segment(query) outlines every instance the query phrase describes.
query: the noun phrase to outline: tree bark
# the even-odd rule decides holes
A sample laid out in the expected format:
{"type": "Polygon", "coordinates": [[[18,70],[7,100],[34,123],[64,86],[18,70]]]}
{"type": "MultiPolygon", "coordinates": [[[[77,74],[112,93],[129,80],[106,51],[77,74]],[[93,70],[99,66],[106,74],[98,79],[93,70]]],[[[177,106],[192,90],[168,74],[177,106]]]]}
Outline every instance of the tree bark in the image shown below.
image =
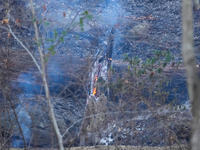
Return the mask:
{"type": "Polygon", "coordinates": [[[63,143],[62,135],[61,134],[59,130],[57,122],[55,116],[52,104],[50,100],[50,96],[49,87],[47,82],[46,73],[46,69],[45,64],[44,57],[41,47],[39,45],[39,39],[37,25],[36,23],[35,12],[33,5],[33,1],[31,0],[30,1],[31,5],[31,9],[33,17],[33,22],[35,30],[35,34],[36,40],[38,46],[38,50],[40,55],[41,64],[42,68],[42,74],[41,72],[43,82],[44,84],[46,98],[49,108],[49,116],[55,132],[58,142],[59,150],[64,150],[63,143]]]}
{"type": "Polygon", "coordinates": [[[193,150],[199,150],[200,146],[200,108],[200,97],[198,91],[199,93],[199,80],[198,80],[196,64],[194,51],[193,40],[193,26],[192,1],[190,0],[183,0],[182,3],[182,27],[183,25],[182,52],[187,78],[187,84],[188,88],[189,96],[192,106],[192,113],[193,117],[192,126],[192,131],[190,141],[190,149],[193,150]]]}

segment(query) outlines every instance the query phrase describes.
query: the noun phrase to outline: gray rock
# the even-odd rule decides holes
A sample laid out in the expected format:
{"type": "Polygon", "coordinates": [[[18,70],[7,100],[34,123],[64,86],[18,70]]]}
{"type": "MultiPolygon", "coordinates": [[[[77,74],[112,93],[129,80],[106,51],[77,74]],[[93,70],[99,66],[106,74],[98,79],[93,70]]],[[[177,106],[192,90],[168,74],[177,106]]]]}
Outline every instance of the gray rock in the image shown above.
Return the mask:
{"type": "Polygon", "coordinates": [[[140,37],[147,35],[148,32],[150,28],[150,24],[146,22],[144,22],[135,26],[130,30],[128,31],[126,36],[129,38],[133,38],[140,37]]]}

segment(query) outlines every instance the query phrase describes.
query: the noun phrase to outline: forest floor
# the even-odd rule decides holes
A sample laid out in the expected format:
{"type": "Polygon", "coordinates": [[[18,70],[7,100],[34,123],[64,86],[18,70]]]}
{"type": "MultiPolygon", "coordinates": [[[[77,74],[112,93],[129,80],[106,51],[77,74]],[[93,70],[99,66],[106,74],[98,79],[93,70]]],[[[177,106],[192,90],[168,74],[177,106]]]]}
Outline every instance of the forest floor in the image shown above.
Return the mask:
{"type": "MultiPolygon", "coordinates": [[[[169,146],[157,147],[139,146],[99,146],[93,147],[95,146],[87,147],[77,147],[67,148],[64,150],[189,150],[188,145],[181,145],[181,147],[180,147],[176,145],[177,146],[169,146]]],[[[44,148],[32,148],[29,150],[56,150],[58,149],[44,148]]],[[[13,149],[9,149],[12,150],[23,150],[25,149],[11,148],[13,149]]]]}

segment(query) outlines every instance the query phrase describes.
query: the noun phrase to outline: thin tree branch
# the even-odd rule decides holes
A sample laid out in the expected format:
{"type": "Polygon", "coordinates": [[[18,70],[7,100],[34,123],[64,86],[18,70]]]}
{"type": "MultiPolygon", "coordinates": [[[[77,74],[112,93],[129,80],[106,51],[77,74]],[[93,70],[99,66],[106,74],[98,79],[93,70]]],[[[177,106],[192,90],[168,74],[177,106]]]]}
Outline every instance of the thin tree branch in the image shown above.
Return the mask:
{"type": "Polygon", "coordinates": [[[11,33],[14,38],[19,42],[17,43],[21,43],[20,44],[29,54],[37,67],[40,73],[42,74],[42,73],[41,69],[36,60],[28,48],[16,37],[11,28],[10,25],[7,25],[9,29],[9,30],[5,28],[1,27],[1,28],[5,29],[11,33]]]}

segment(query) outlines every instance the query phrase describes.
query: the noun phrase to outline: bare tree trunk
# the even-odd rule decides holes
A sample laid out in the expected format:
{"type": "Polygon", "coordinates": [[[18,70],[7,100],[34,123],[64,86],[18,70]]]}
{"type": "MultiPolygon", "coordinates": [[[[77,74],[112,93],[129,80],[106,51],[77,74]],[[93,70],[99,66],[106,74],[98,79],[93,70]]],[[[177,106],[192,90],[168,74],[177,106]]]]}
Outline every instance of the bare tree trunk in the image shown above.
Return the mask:
{"type": "Polygon", "coordinates": [[[44,85],[46,98],[49,108],[49,116],[55,132],[58,142],[59,150],[64,150],[63,143],[62,135],[61,134],[58,127],[58,124],[57,124],[54,112],[52,104],[50,100],[49,86],[48,85],[46,75],[46,70],[44,58],[44,55],[43,55],[41,47],[39,45],[39,39],[37,26],[36,22],[35,11],[33,6],[33,2],[34,1],[30,0],[32,13],[33,17],[35,32],[36,41],[38,46],[38,49],[40,56],[42,71],[42,77],[44,85]]]}
{"type": "Polygon", "coordinates": [[[187,76],[187,83],[189,95],[192,106],[192,113],[193,117],[192,128],[192,132],[190,142],[190,149],[193,150],[199,150],[200,146],[200,105],[199,88],[199,82],[198,78],[197,73],[195,58],[193,42],[193,24],[192,5],[192,1],[190,0],[183,0],[182,7],[182,12],[183,30],[182,53],[187,76]]]}
{"type": "MultiPolygon", "coordinates": [[[[96,105],[97,101],[98,101],[96,97],[100,98],[99,97],[101,93],[99,89],[99,92],[96,87],[97,87],[97,81],[100,77],[104,80],[108,82],[110,81],[110,78],[108,73],[111,66],[112,60],[113,47],[115,30],[115,26],[113,26],[108,41],[108,47],[106,52],[104,56],[101,59],[97,54],[97,57],[92,67],[91,72],[91,93],[89,97],[88,95],[87,102],[84,117],[85,118],[82,122],[80,130],[80,146],[85,146],[85,144],[87,133],[87,126],[88,128],[89,124],[95,126],[92,121],[94,117],[93,118],[87,118],[87,117],[91,115],[95,115],[97,113],[93,110],[95,110],[94,105],[96,105]],[[101,68],[99,68],[99,65],[101,65],[101,68]]],[[[108,92],[107,95],[109,95],[109,90],[108,87],[106,92],[108,92]]]]}

